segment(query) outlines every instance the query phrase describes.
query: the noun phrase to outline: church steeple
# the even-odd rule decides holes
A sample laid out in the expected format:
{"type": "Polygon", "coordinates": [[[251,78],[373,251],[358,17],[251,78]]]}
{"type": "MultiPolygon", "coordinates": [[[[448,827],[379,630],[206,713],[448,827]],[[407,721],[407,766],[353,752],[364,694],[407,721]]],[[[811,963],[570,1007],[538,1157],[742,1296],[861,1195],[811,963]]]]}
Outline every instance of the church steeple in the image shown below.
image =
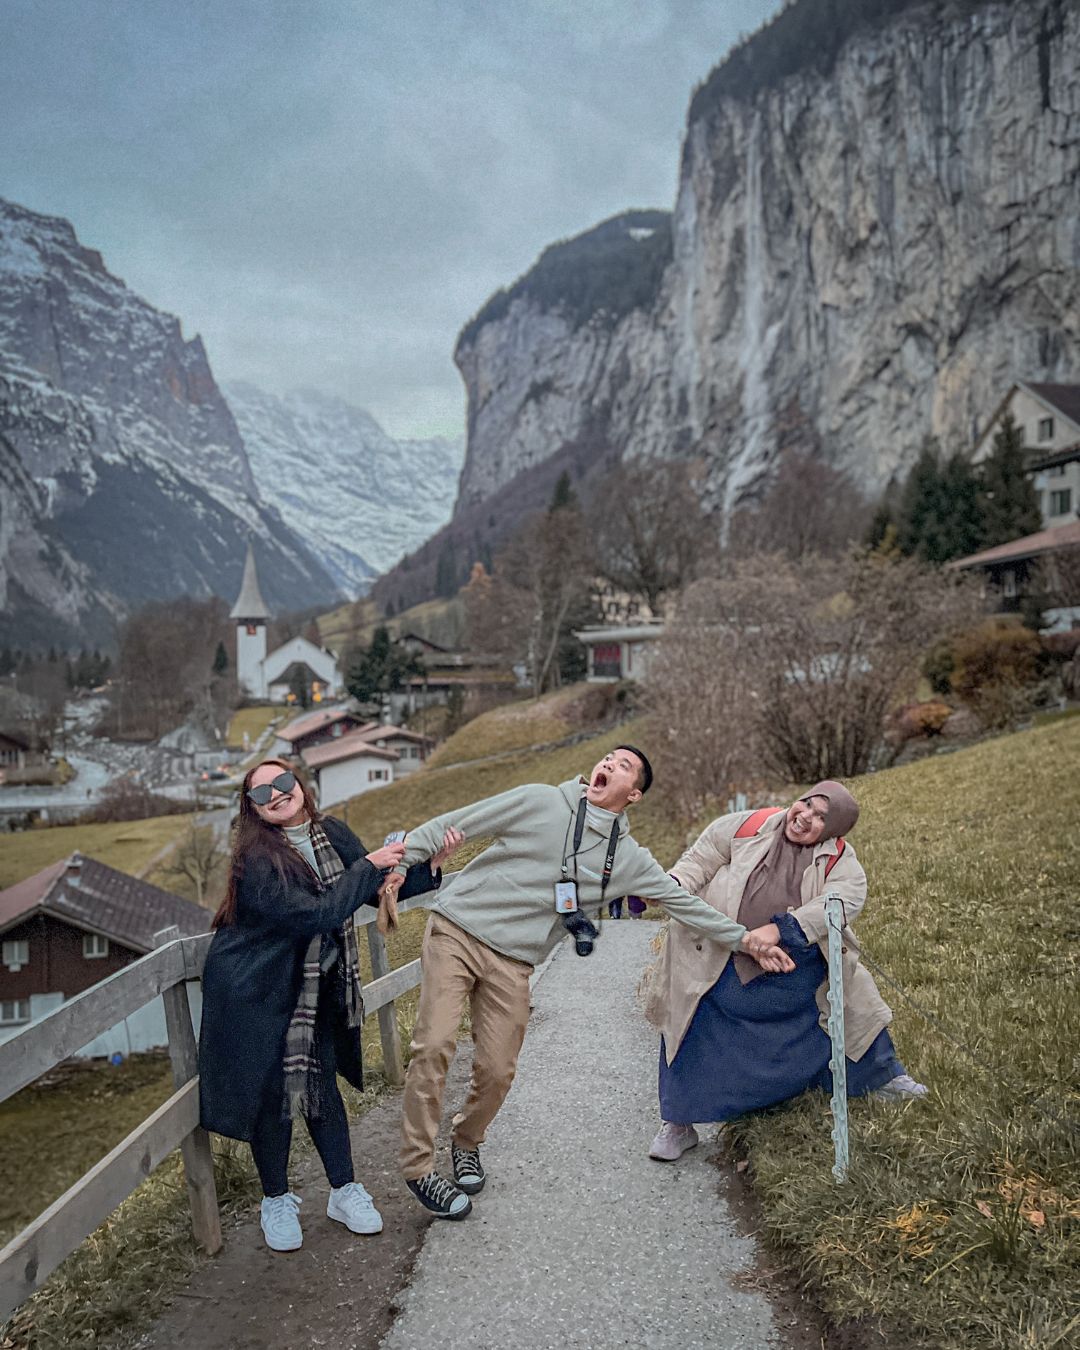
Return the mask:
{"type": "Polygon", "coordinates": [[[230,613],[230,617],[242,623],[266,619],[271,616],[260,591],[252,545],[249,539],[240,593],[230,613]]]}
{"type": "Polygon", "coordinates": [[[267,635],[266,622],[270,615],[260,591],[252,546],[249,539],[240,593],[229,615],[236,622],[236,639],[237,645],[236,668],[239,689],[250,697],[264,700],[267,696],[267,684],[264,666],[267,650],[267,635]]]}

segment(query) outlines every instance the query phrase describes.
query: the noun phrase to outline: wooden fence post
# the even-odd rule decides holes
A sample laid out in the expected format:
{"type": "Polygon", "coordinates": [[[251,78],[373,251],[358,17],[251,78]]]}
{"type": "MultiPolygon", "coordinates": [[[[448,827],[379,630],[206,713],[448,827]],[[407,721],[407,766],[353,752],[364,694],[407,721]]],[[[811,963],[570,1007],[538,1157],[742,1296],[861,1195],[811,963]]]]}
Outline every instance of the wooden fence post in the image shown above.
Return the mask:
{"type": "MultiPolygon", "coordinates": [[[[211,1255],[219,1251],[223,1245],[210,1139],[206,1131],[198,1124],[180,1144],[192,1217],[193,1232],[197,1242],[211,1255]]],[[[175,1088],[180,1088],[198,1074],[197,1048],[187,995],[186,983],[182,981],[163,991],[169,1052],[175,1088]]],[[[179,928],[172,926],[154,934],[155,948],[180,938],[179,928]]]]}
{"type": "MultiPolygon", "coordinates": [[[[388,1082],[395,1085],[404,1084],[405,1076],[400,1040],[397,1026],[395,1003],[391,1001],[378,1009],[378,1018],[385,1076],[388,1082]]],[[[367,925],[367,935],[373,981],[391,972],[385,940],[373,922],[367,925]]]]}

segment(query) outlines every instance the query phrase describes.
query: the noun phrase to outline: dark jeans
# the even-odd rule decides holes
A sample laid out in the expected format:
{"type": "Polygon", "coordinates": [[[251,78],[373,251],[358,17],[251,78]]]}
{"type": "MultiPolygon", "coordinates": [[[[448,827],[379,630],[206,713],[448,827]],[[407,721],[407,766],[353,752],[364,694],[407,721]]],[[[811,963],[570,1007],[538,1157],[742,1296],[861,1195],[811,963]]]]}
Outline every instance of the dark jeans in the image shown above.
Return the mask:
{"type": "Polygon", "coordinates": [[[624,900],[623,896],[608,902],[609,917],[613,919],[621,919],[624,900]]]}
{"type": "MultiPolygon", "coordinates": [[[[335,1189],[355,1180],[347,1115],[337,1082],[330,1006],[330,1000],[320,997],[317,1020],[317,1045],[322,1076],[320,1112],[314,1117],[305,1115],[305,1123],[322,1161],[329,1182],[335,1189]]],[[[280,1196],[288,1191],[288,1162],[292,1135],[293,1121],[283,1117],[284,1085],[282,1075],[274,1076],[265,1096],[251,1141],[251,1150],[266,1197],[280,1196]]]]}

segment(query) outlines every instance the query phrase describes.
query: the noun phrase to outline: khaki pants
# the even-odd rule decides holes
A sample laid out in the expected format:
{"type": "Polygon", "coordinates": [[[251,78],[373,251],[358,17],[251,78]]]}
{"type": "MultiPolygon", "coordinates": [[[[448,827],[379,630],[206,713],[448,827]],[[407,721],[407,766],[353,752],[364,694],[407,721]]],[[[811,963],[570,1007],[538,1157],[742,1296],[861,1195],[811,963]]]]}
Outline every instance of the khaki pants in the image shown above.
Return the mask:
{"type": "Polygon", "coordinates": [[[467,998],[470,1006],[474,1055],[470,1088],[464,1108],[453,1120],[453,1139],[460,1147],[478,1148],[511,1087],[529,1015],[531,966],[500,954],[437,913],[431,915],[423,941],[421,991],[404,1094],[400,1167],[406,1179],[416,1179],[433,1170],[446,1076],[456,1048],[459,1024],[467,998]]]}

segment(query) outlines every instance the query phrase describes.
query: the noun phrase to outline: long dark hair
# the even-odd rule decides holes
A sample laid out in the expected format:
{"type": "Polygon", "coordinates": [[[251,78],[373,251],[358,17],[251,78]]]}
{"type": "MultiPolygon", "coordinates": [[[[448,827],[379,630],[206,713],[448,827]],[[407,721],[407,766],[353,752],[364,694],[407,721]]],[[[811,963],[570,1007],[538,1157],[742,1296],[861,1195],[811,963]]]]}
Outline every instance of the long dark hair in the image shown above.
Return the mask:
{"type": "Polygon", "coordinates": [[[295,766],[276,758],[268,758],[253,766],[245,775],[240,790],[239,811],[233,822],[229,872],[226,894],[212,921],[212,929],[235,922],[238,885],[248,863],[256,857],[269,858],[283,883],[289,878],[304,881],[310,876],[310,870],[283,836],[281,828],[263,821],[247,794],[254,774],[257,770],[269,764],[294,773],[302,790],[304,807],[310,820],[315,821],[321,818],[309,785],[295,766]]]}

